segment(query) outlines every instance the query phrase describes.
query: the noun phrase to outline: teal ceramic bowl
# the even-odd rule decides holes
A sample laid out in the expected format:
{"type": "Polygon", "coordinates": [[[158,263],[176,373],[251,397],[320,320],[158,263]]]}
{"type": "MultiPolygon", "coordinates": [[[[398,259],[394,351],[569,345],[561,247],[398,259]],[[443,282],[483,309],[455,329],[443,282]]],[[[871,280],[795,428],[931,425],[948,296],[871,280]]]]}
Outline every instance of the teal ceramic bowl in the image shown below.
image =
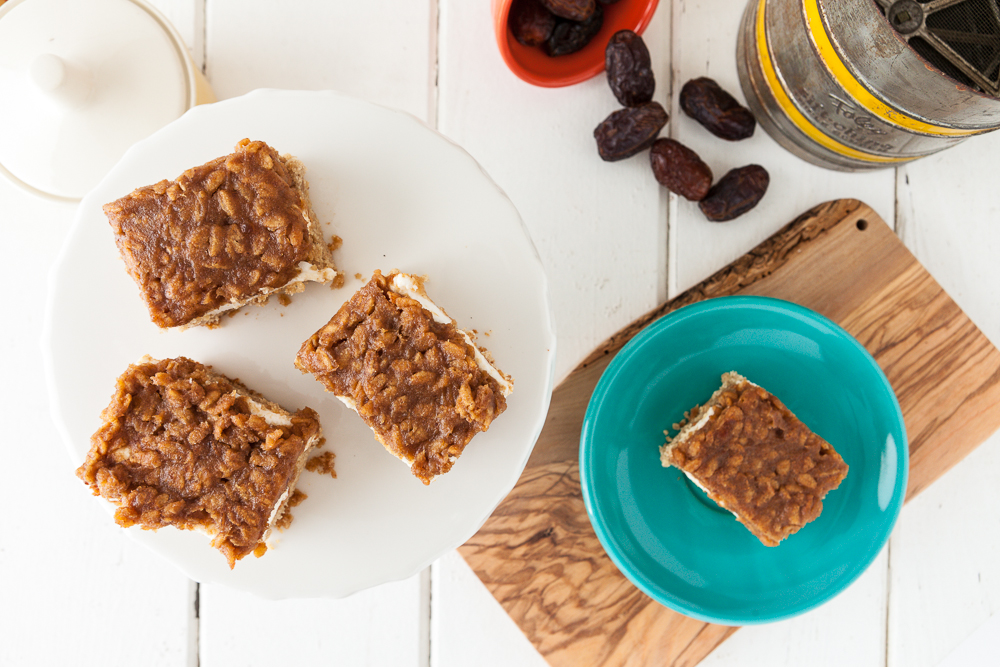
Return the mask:
{"type": "Polygon", "coordinates": [[[604,548],[621,572],[653,599],[684,614],[705,621],[730,625],[756,624],[784,619],[814,608],[841,592],[865,570],[886,542],[903,503],[908,469],[908,450],[902,414],[889,382],[868,352],[838,325],[813,311],[791,303],[763,297],[727,297],[705,301],[680,309],[645,329],[618,353],[603,375],[589,403],[581,435],[580,460],[583,496],[590,519],[604,548]],[[676,468],[662,468],[658,456],[665,432],[693,406],[705,401],[720,384],[720,375],[733,369],[777,396],[811,429],[832,444],[849,465],[849,473],[838,489],[827,494],[821,516],[774,548],[763,545],[728,512],[718,507],[676,468]]]}

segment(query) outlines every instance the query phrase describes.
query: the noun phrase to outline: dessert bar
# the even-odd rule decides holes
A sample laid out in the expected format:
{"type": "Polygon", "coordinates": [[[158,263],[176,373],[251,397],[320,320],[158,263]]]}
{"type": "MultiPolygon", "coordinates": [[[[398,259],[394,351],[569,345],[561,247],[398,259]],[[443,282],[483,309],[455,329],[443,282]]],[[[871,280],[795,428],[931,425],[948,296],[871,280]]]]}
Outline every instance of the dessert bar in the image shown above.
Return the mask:
{"type": "Polygon", "coordinates": [[[236,147],[235,152],[184,172],[177,180],[148,185],[104,206],[121,256],[147,305],[152,321],[163,328],[218,324],[220,314],[253,302],[264,303],[271,294],[287,295],[302,291],[306,281],[332,282],[338,274],[310,203],[302,162],[289,155],[281,156],[264,142],[244,139],[236,147]]]}
{"type": "Polygon", "coordinates": [[[427,297],[421,278],[395,271],[385,277],[377,270],[372,279],[346,302],[329,322],[303,344],[294,363],[301,371],[312,373],[321,384],[362,417],[385,448],[410,466],[412,473],[427,485],[435,476],[448,472],[473,437],[486,429],[506,409],[506,399],[513,387],[512,379],[497,369],[484,351],[477,348],[469,335],[427,297]]]}
{"type": "Polygon", "coordinates": [[[76,474],[98,495],[117,505],[115,520],[124,527],[138,525],[147,530],[168,526],[202,531],[212,537],[212,545],[223,553],[231,566],[249,553],[264,554],[269,534],[283,513],[311,449],[319,443],[322,434],[316,413],[307,407],[292,414],[242,385],[199,363],[183,357],[161,360],[145,357],[118,378],[115,393],[101,416],[103,424],[91,438],[91,449],[76,474]]]}
{"type": "Polygon", "coordinates": [[[777,546],[779,542],[820,516],[826,494],[839,486],[848,473],[848,466],[830,444],[813,432],[773,395],[735,372],[722,375],[722,385],[703,406],[697,406],[687,413],[685,426],[660,449],[662,465],[677,467],[722,507],[730,511],[766,546],[777,546]]]}

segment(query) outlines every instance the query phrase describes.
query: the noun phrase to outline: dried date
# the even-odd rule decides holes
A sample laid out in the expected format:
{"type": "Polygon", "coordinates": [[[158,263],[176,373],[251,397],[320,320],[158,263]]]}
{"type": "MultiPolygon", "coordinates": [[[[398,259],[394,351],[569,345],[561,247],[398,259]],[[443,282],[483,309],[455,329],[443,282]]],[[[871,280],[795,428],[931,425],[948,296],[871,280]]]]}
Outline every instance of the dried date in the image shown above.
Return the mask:
{"type": "Polygon", "coordinates": [[[581,22],[586,21],[592,16],[596,9],[596,4],[595,0],[541,0],[541,2],[553,15],[573,21],[581,22]]]}
{"type": "Polygon", "coordinates": [[[508,18],[508,24],[516,40],[526,46],[542,46],[552,34],[556,23],[556,17],[543,6],[539,0],[513,0],[508,18]]]}
{"type": "Polygon", "coordinates": [[[669,115],[658,102],[649,102],[635,107],[627,107],[614,112],[595,128],[594,133],[600,157],[606,161],[617,161],[630,157],[652,145],[661,130],[669,120],[669,115]]]}
{"type": "Polygon", "coordinates": [[[749,165],[729,171],[709,191],[707,195],[698,205],[708,220],[719,222],[731,220],[745,213],[755,207],[763,197],[769,185],[769,174],[761,165],[749,165]]]}
{"type": "Polygon", "coordinates": [[[605,62],[608,81],[612,91],[620,103],[625,106],[634,106],[648,102],[652,99],[655,87],[655,81],[651,66],[650,54],[641,37],[631,30],[620,30],[612,36],[606,47],[605,62]]]}
{"type": "Polygon", "coordinates": [[[684,112],[718,137],[731,141],[742,140],[753,135],[756,124],[755,118],[749,110],[740,105],[738,101],[710,78],[703,77],[688,81],[683,87],[680,94],[680,105],[684,112]]]}
{"type": "Polygon", "coordinates": [[[603,10],[597,5],[595,10],[588,20],[581,22],[558,19],[552,34],[545,44],[545,51],[550,57],[565,55],[578,51],[588,44],[599,31],[603,23],[603,10]]]}
{"type": "Polygon", "coordinates": [[[713,175],[708,165],[692,150],[673,139],[663,138],[655,140],[650,153],[651,166],[656,180],[671,191],[692,201],[700,201],[706,197],[712,185],[713,175]]]}

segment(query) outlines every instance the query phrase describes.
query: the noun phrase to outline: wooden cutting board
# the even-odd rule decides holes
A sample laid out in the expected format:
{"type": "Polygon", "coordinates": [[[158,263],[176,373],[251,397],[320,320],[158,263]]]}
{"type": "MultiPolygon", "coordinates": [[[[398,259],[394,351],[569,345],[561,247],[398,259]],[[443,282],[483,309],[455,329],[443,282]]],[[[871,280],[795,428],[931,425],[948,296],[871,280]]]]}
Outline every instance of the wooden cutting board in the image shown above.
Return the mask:
{"type": "Polygon", "coordinates": [[[683,306],[708,298],[737,294],[765,295],[789,300],[818,311],[842,325],[872,353],[893,386],[904,414],[911,455],[907,500],[922,491],[1000,427],[1000,354],[870,207],[854,200],[837,200],[816,207],[719,272],[619,331],[582,362],[556,390],[540,437],[518,484],[477,534],[459,549],[461,554],[552,667],[655,665],[692,667],[738,629],[693,620],[656,603],[632,585],[608,559],[589,522],[581,495],[577,453],[582,421],[591,393],[611,359],[624,344],[651,322],[683,306]]]}

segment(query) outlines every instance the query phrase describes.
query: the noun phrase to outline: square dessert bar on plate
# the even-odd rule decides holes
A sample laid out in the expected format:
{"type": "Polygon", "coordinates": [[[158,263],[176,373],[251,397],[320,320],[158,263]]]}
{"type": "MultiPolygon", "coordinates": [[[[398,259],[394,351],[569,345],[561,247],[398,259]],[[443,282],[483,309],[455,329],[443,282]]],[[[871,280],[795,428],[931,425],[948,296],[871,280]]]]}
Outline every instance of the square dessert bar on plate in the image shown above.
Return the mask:
{"type": "Polygon", "coordinates": [[[302,345],[294,363],[301,371],[312,373],[326,388],[362,417],[385,448],[410,466],[412,473],[427,485],[435,476],[448,472],[473,437],[484,430],[504,411],[513,386],[512,379],[497,369],[484,351],[477,348],[469,335],[427,297],[421,278],[397,272],[384,276],[377,270],[370,282],[353,295],[325,325],[302,345]]]}
{"type": "Polygon", "coordinates": [[[774,546],[820,516],[826,494],[839,486],[848,473],[848,466],[830,444],[813,432],[773,395],[735,372],[722,375],[722,385],[703,406],[694,408],[687,413],[685,426],[661,448],[661,465],[677,467],[722,507],[730,511],[766,546],[774,546]]]}
{"type": "Polygon", "coordinates": [[[308,455],[322,438],[317,414],[307,407],[292,414],[239,383],[187,358],[156,360],[146,357],[120,375],[112,401],[102,413],[102,425],[91,439],[91,449],[76,474],[97,494],[117,505],[115,519],[121,525],[155,529],[166,526],[198,530],[212,536],[212,544],[226,556],[230,566],[251,552],[259,556],[266,551],[266,540],[286,509],[308,455]]]}
{"type": "Polygon", "coordinates": [[[305,281],[330,282],[339,276],[311,205],[302,162],[290,155],[281,156],[266,143],[244,139],[236,147],[235,152],[184,172],[176,181],[163,181],[143,188],[104,206],[122,259],[140,290],[153,322],[163,328],[218,324],[220,314],[252,302],[263,303],[272,294],[292,294],[303,290],[305,281]]]}

